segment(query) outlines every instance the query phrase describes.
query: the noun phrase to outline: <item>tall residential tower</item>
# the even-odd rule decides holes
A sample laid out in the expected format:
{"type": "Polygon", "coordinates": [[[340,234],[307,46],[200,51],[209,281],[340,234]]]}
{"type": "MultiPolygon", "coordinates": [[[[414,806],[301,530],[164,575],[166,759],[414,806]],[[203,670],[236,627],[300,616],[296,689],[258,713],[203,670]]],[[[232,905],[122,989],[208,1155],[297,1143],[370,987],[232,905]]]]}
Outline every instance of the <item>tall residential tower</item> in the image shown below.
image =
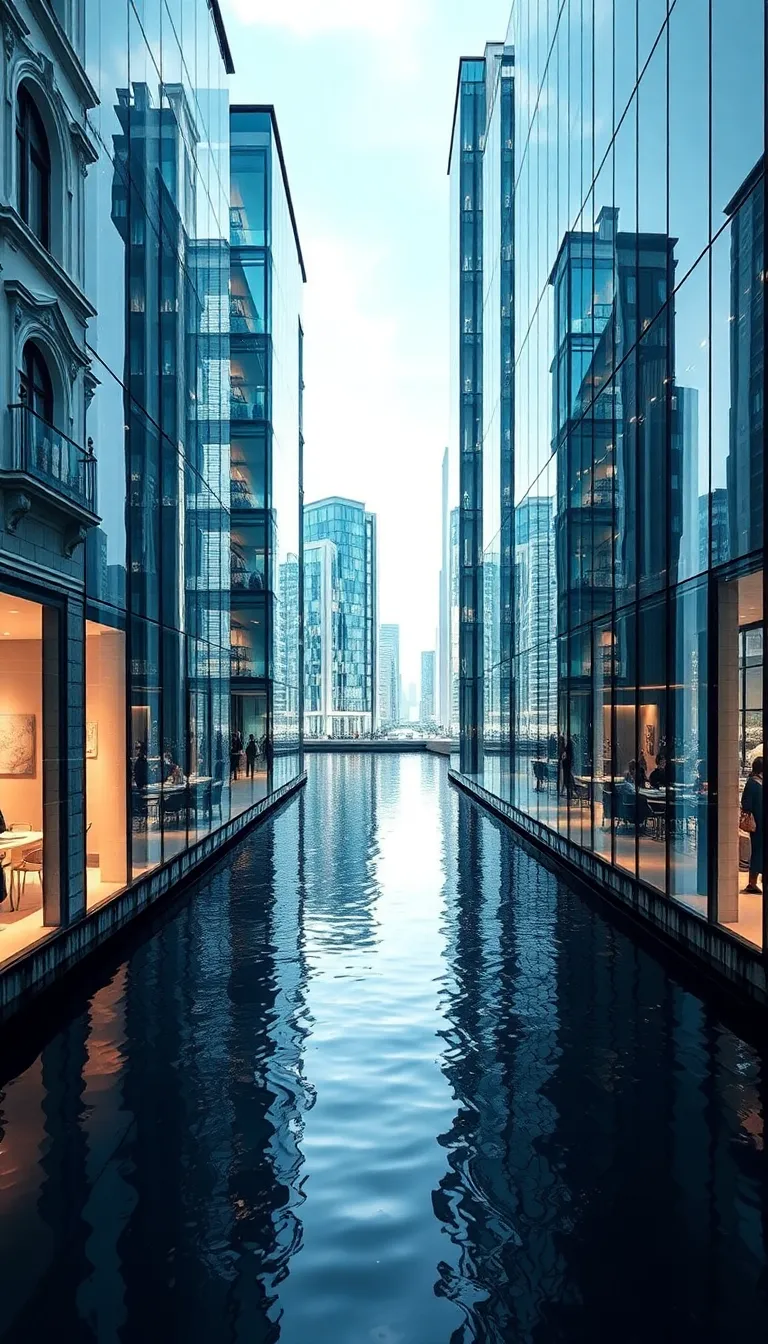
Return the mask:
{"type": "MultiPolygon", "coordinates": [[[[376,516],[366,510],[363,503],[340,497],[330,497],[304,506],[304,535],[306,543],[329,542],[334,547],[335,561],[332,633],[330,723],[326,717],[327,732],[333,737],[353,737],[366,735],[375,730],[378,720],[378,617],[376,516]]],[[[314,613],[307,611],[305,598],[305,619],[314,613]]]]}

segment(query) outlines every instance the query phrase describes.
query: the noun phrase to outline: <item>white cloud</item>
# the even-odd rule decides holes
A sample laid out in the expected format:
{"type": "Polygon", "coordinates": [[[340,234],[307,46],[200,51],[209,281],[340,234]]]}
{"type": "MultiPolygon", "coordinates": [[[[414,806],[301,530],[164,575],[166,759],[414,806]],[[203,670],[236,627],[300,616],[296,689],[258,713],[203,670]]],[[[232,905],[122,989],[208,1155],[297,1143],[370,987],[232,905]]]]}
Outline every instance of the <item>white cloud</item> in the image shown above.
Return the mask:
{"type": "Polygon", "coordinates": [[[414,21],[420,21],[423,15],[424,0],[230,0],[231,6],[242,24],[288,30],[296,35],[311,37],[321,33],[360,33],[377,37],[408,33],[412,30],[414,21]]]}

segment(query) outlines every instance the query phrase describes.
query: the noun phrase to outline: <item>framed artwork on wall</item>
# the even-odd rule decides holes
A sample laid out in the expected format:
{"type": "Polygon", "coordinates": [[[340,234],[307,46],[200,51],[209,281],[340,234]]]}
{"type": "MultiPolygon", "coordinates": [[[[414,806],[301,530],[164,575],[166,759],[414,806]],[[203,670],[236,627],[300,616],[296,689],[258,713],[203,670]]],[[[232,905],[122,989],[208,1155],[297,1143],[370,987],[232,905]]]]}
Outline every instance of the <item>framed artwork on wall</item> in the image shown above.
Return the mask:
{"type": "Polygon", "coordinates": [[[98,725],[97,721],[86,721],[86,758],[95,760],[98,756],[98,725]]]}
{"type": "Polygon", "coordinates": [[[0,776],[33,778],[36,774],[36,716],[32,714],[0,714],[0,776]]]}

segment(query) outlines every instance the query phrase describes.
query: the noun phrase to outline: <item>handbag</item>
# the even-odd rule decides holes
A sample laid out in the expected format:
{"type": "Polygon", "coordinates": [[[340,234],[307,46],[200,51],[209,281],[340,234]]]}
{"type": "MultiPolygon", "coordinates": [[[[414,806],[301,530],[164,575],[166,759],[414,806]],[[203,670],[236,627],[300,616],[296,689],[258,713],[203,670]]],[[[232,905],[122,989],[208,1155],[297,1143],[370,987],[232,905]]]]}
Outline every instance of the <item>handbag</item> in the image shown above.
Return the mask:
{"type": "Polygon", "coordinates": [[[757,828],[757,823],[753,813],[742,808],[739,817],[739,830],[747,834],[754,834],[757,828]]]}

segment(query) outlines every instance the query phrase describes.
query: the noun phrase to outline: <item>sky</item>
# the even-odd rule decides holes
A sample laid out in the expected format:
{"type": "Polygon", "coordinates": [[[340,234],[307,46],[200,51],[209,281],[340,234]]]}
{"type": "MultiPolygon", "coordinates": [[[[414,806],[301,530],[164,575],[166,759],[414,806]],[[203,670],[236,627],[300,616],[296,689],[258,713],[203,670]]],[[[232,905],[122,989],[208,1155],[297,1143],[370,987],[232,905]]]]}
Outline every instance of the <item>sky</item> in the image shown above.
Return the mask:
{"type": "Polygon", "coordinates": [[[401,626],[401,669],[404,683],[420,683],[420,651],[436,648],[440,551],[440,472],[449,421],[448,361],[449,237],[447,162],[459,57],[482,54],[486,41],[504,40],[512,0],[221,0],[236,71],[230,86],[231,101],[275,104],[308,277],[304,293],[305,361],[305,500],[336,493],[361,500],[379,517],[379,619],[401,626]]]}

